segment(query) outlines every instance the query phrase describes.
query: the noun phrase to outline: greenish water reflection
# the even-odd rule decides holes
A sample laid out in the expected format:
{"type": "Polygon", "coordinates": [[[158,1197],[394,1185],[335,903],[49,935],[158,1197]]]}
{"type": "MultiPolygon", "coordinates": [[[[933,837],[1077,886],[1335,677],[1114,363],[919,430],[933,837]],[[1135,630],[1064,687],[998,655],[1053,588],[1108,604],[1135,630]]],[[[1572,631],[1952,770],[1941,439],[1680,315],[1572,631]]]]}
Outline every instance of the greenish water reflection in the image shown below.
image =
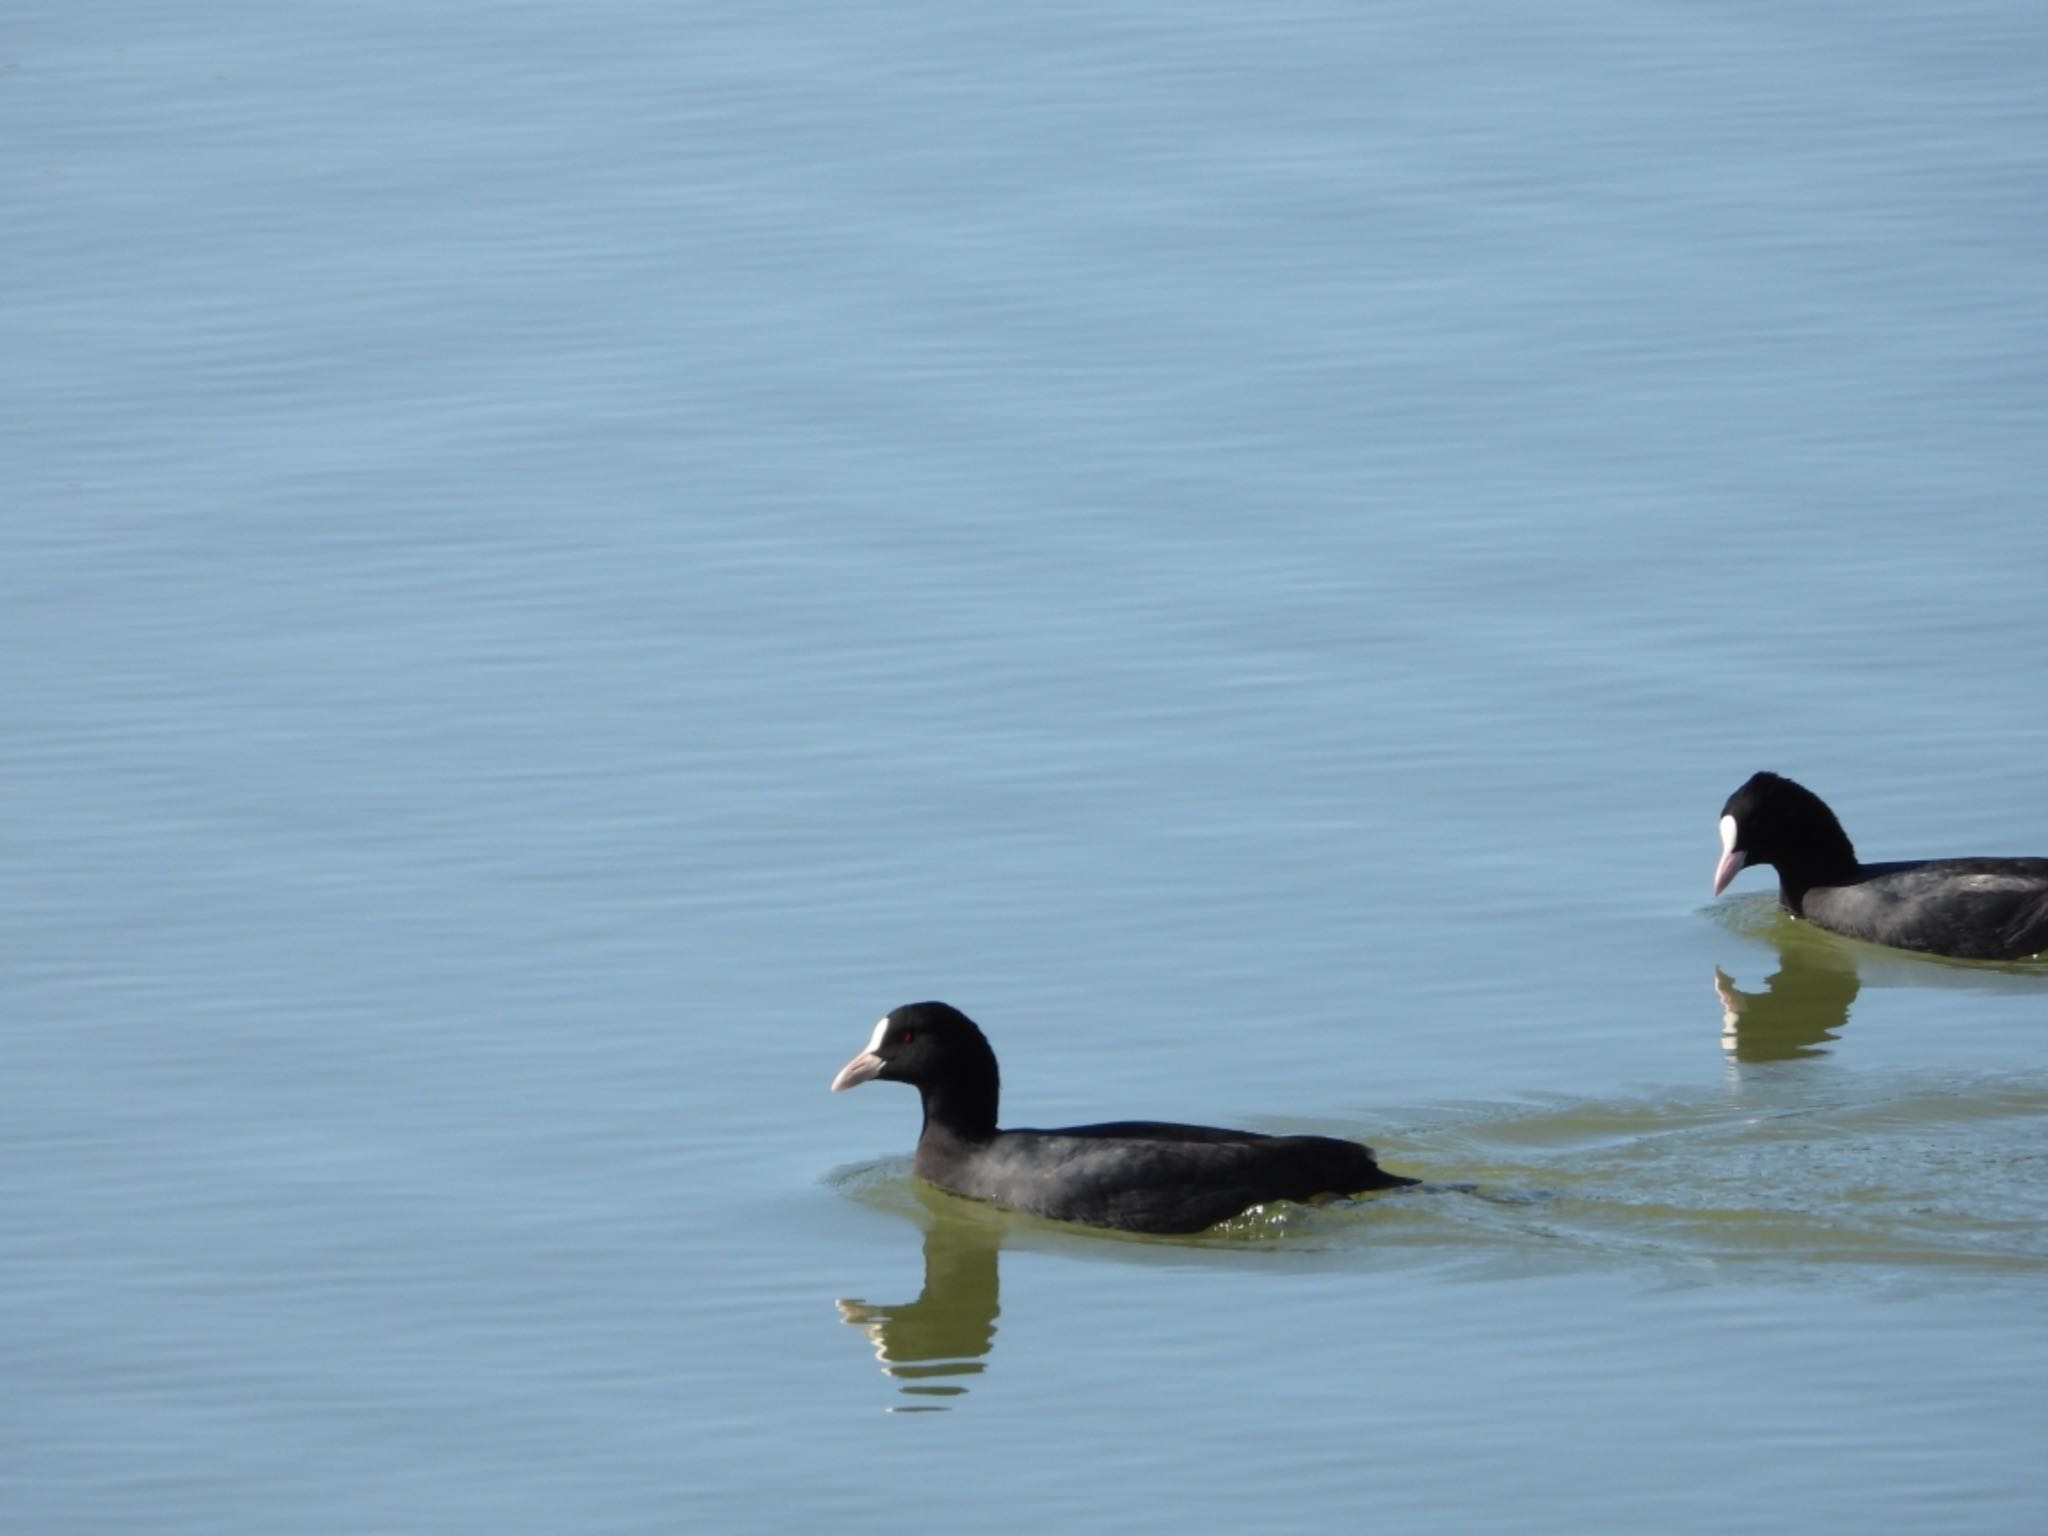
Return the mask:
{"type": "Polygon", "coordinates": [[[878,1304],[843,1298],[836,1303],[843,1321],[862,1330],[871,1342],[884,1373],[898,1381],[908,1402],[892,1406],[892,1412],[941,1411],[946,1405],[940,1400],[967,1392],[966,1378],[980,1374],[993,1344],[999,1310],[998,1235],[994,1229],[947,1221],[941,1217],[926,1225],[923,1242],[924,1280],[916,1299],[901,1304],[878,1304]]]}
{"type": "Polygon", "coordinates": [[[1721,966],[1714,967],[1713,984],[1721,1009],[1722,1045],[1732,1059],[1748,1064],[1822,1056],[1846,1028],[1853,1004],[1865,986],[1931,988],[2038,994],[2048,982],[2048,967],[2038,961],[1978,962],[1892,950],[1832,934],[1790,917],[1770,898],[1730,901],[1715,909],[1716,921],[1775,950],[1779,966],[1757,991],[1744,990],[1721,966]]]}
{"type": "Polygon", "coordinates": [[[1821,1055],[1847,1025],[1851,1008],[1862,986],[1854,961],[1845,954],[1818,953],[1802,947],[1780,947],[1781,964],[1758,993],[1741,990],[1718,965],[1714,971],[1714,987],[1722,1007],[1722,1044],[1731,1057],[1742,1062],[1765,1062],[1821,1055]]]}

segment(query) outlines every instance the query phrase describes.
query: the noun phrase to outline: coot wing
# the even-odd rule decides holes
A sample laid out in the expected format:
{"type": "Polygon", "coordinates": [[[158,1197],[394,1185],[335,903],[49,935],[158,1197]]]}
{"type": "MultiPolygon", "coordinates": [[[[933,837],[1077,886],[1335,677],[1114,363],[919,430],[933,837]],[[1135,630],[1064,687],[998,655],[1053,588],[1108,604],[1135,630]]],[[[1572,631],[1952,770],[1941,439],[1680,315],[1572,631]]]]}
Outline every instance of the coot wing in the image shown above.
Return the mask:
{"type": "Polygon", "coordinates": [[[1265,1201],[1348,1194],[1410,1181],[1382,1172],[1364,1145],[1327,1137],[1271,1136],[1151,1122],[1128,1122],[1056,1132],[1008,1131],[980,1147],[949,1157],[929,1157],[921,1146],[917,1172],[954,1192],[1060,1220],[1148,1233],[1181,1234],[1199,1232],[1265,1201]]]}
{"type": "Polygon", "coordinates": [[[1804,904],[1805,915],[1822,926],[1875,943],[1968,959],[2014,960],[2048,950],[2048,858],[1963,858],[1865,866],[1861,881],[1809,891],[1804,904]]]}

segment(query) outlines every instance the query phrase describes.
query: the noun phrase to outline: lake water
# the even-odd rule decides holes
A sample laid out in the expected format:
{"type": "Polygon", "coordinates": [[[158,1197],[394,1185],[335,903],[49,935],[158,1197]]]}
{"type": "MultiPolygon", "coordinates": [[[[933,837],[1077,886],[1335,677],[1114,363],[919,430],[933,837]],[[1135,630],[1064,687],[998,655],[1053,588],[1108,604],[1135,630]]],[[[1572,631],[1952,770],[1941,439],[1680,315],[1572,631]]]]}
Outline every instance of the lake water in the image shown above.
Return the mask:
{"type": "Polygon", "coordinates": [[[1709,902],[1720,802],[1760,766],[1828,796],[1867,856],[2045,852],[2048,429],[2048,13],[2022,4],[1719,7],[951,6],[151,6],[113,1],[15,16],[0,61],[6,224],[0,910],[0,1524],[20,1533],[1268,1530],[2040,1531],[2048,1500],[2048,975],[1861,949],[1786,922],[1759,873],[1709,902]],[[1427,1186],[1352,1206],[1277,1208],[1193,1243],[1118,1239],[1002,1216],[913,1183],[914,1095],[824,1090],[887,1007],[929,996],[966,1007],[996,1041],[1012,1124],[1148,1116],[1359,1136],[1427,1186]]]}

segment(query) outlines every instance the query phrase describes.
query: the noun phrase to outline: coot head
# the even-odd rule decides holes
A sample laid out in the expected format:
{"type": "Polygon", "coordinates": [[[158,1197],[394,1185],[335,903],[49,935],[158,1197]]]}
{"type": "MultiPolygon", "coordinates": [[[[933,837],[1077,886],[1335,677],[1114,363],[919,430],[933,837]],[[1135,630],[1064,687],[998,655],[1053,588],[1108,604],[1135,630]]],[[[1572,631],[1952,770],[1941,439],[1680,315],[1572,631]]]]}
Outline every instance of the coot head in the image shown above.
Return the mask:
{"type": "Polygon", "coordinates": [[[985,1135],[994,1133],[999,1092],[999,1077],[994,1051],[977,1025],[963,1013],[948,1004],[933,1001],[897,1007],[878,1022],[867,1048],[838,1072],[830,1087],[835,1092],[875,1079],[906,1082],[921,1090],[927,1117],[961,1133],[985,1135]]]}
{"type": "Polygon", "coordinates": [[[1851,873],[1857,865],[1853,847],[1830,808],[1814,793],[1794,781],[1771,772],[1757,772],[1727,799],[1718,825],[1723,852],[1714,874],[1713,893],[1719,895],[1741,869],[1753,864],[1773,865],[1783,875],[1815,876],[1851,873]]]}

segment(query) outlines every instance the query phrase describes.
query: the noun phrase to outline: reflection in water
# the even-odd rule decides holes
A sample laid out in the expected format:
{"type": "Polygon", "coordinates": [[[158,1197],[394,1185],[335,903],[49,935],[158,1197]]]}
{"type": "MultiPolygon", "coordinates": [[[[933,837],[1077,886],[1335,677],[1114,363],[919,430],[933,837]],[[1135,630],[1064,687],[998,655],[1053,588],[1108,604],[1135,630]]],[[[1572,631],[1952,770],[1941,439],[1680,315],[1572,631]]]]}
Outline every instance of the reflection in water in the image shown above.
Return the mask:
{"type": "Polygon", "coordinates": [[[1786,915],[1773,896],[1722,902],[1709,909],[1715,921],[1746,938],[1766,943],[1777,951],[1780,967],[1759,993],[1743,992],[1720,967],[1715,969],[1715,989],[1723,1009],[1723,1047],[1733,1059],[1744,1062],[1775,1061],[1822,1055],[1847,1023],[1849,1010],[1863,987],[1953,988],[1977,992],[2039,996],[2048,968],[2040,961],[1996,962],[1972,961],[1884,948],[1831,934],[1786,915]]]}
{"type": "Polygon", "coordinates": [[[1718,966],[1714,973],[1714,986],[1722,1006],[1722,1041],[1724,1049],[1738,1061],[1759,1063],[1820,1055],[1847,1024],[1850,1009],[1862,985],[1852,959],[1845,954],[1803,946],[1779,945],[1781,965],[1759,993],[1742,992],[1718,966]]]}
{"type": "MultiPolygon", "coordinates": [[[[843,1320],[866,1333],[886,1374],[897,1379],[906,1398],[933,1399],[963,1395],[968,1387],[958,1379],[979,1374],[993,1341],[998,1310],[998,1240],[996,1232],[941,1220],[927,1227],[924,1236],[924,1285],[915,1301],[897,1305],[880,1305],[842,1298],[837,1304],[843,1320]]],[[[897,1405],[891,1412],[939,1411],[945,1404],[927,1401],[897,1405]]]]}
{"type": "Polygon", "coordinates": [[[1717,966],[1714,986],[1723,1007],[1723,1046],[1734,1059],[1745,1062],[1777,1061],[1822,1054],[1846,1023],[1850,1009],[1862,987],[1956,988],[1974,991],[2036,995],[2048,974],[2048,966],[2032,961],[2006,963],[1969,961],[1885,949],[1830,934],[1786,916],[1771,899],[1737,901],[1714,908],[1716,918],[1734,931],[1775,948],[1781,965],[1760,993],[1742,992],[1717,966]]]}

